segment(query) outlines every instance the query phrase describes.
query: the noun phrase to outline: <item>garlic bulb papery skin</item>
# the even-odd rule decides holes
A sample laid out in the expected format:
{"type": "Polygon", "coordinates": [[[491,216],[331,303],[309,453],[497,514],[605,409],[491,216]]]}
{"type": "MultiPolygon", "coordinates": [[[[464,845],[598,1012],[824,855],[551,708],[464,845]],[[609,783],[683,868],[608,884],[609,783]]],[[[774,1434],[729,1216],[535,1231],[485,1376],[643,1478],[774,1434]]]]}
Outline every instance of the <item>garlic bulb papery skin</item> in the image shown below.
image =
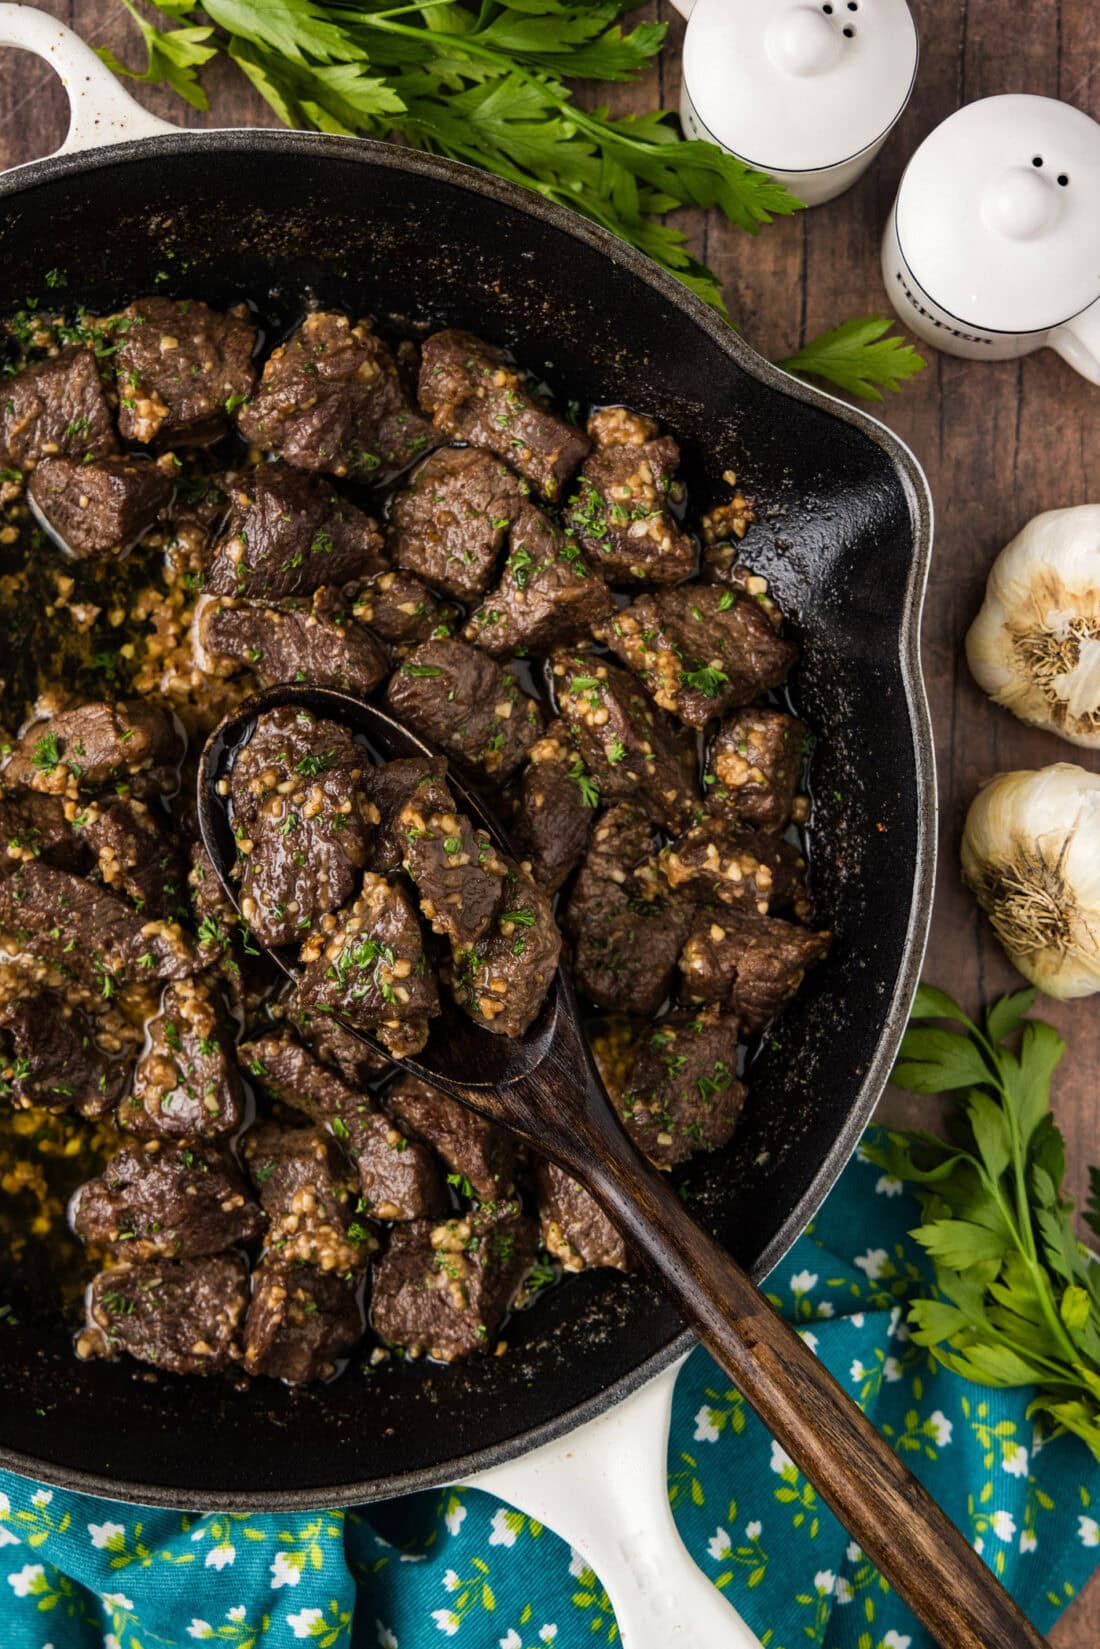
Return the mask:
{"type": "Polygon", "coordinates": [[[1092,504],[1045,512],[1033,518],[997,557],[988,576],[985,601],[967,636],[966,651],[972,674],[991,698],[1025,721],[1044,728],[1077,745],[1100,749],[1100,505],[1092,504]]]}
{"type": "Polygon", "coordinates": [[[1012,962],[1029,981],[1050,996],[1067,1000],[1100,991],[1100,776],[1065,762],[1036,771],[1018,771],[997,775],[979,793],[968,812],[962,840],[962,872],[1012,962]]]}

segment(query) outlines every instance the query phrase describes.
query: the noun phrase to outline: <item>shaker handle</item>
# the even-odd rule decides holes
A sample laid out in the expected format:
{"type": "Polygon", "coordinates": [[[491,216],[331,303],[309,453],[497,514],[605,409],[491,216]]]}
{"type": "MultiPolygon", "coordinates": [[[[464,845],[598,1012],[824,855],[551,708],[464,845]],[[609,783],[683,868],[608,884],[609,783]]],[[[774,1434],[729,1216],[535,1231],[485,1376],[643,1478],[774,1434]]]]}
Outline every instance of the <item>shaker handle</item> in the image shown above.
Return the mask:
{"type": "Polygon", "coordinates": [[[122,86],[97,55],[77,34],[53,17],[28,5],[0,3],[0,45],[30,50],[52,66],[61,80],[69,100],[70,122],[67,136],[55,154],[60,155],[131,139],[178,131],[178,127],[147,112],[122,86]]]}
{"type": "Polygon", "coordinates": [[[1092,383],[1100,386],[1100,300],[1097,300],[1079,314],[1055,329],[1049,336],[1047,342],[1076,371],[1092,383]]]}

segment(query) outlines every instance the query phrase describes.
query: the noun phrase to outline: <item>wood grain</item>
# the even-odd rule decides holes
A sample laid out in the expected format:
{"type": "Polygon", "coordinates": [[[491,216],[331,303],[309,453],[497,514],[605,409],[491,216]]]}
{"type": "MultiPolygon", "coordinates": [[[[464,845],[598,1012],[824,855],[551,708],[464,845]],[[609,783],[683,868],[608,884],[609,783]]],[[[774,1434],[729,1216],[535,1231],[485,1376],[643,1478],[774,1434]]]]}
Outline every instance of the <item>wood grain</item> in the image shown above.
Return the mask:
{"type": "MultiPolygon", "coordinates": [[[[1042,509],[1096,500],[1100,461],[1100,394],[1047,350],[1023,361],[992,365],[931,355],[929,369],[881,409],[881,416],[912,446],[929,475],[937,512],[937,541],[925,619],[924,656],[936,736],[942,809],[940,872],[926,975],[972,1007],[1018,981],[958,878],[958,840],[967,805],[980,781],[997,771],[1067,759],[1095,767],[1097,761],[991,707],[969,677],[960,648],[992,557],[1031,515],[1042,509]]],[[[776,224],[752,240],[710,214],[683,214],[692,248],[721,272],[731,315],[749,341],[767,355],[786,355],[809,335],[854,313],[886,306],[878,269],[878,241],[905,159],[928,131],[960,103],[1000,92],[1028,90],[1062,97],[1100,118],[1100,9],[1094,0],[912,0],[921,36],[921,65],[913,101],[871,171],[840,201],[776,224]]],[[[1089,1160],[1100,1161],[1094,1073],[1100,1065],[1100,1013],[1095,1003],[1044,1004],[1044,1013],[1070,1040],[1056,1088],[1056,1111],[1069,1146],[1071,1189],[1081,1194],[1089,1160]]],[[[33,158],[55,146],[64,129],[64,102],[51,71],[37,60],[13,52],[0,59],[0,167],[33,158]]],[[[154,112],[187,124],[274,124],[270,111],[244,83],[225,70],[210,76],[211,111],[200,116],[160,89],[134,88],[154,112]]],[[[133,28],[118,0],[45,0],[44,8],[74,25],[85,37],[134,61],[133,28]]],[[[639,86],[614,88],[610,101],[619,110],[678,102],[681,24],[668,0],[656,0],[642,13],[671,20],[670,44],[659,67],[639,86]]],[[[1057,1649],[1100,1643],[1100,1578],[1070,1608],[1050,1637],[1057,1649]]],[[[891,1094],[881,1114],[896,1120],[925,1120],[926,1103],[891,1094]]]]}

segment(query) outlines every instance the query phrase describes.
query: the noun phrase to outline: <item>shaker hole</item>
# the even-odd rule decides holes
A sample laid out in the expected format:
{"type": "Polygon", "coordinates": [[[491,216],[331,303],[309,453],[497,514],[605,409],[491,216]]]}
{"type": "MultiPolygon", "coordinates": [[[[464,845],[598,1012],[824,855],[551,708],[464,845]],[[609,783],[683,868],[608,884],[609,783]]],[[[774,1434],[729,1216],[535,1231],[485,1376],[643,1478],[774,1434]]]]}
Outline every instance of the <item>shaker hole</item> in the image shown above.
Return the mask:
{"type": "Polygon", "coordinates": [[[847,25],[842,31],[843,35],[847,38],[853,38],[855,34],[855,29],[847,25]]]}
{"type": "Polygon", "coordinates": [[[1069,182],[1069,176],[1063,173],[1058,175],[1057,180],[1058,185],[1064,187],[1068,186],[1069,182]]]}
{"type": "Polygon", "coordinates": [[[850,12],[854,12],[858,11],[858,0],[847,0],[847,8],[850,12]]]}
{"type": "Polygon", "coordinates": [[[1037,168],[1041,168],[1043,164],[1043,159],[1041,156],[1037,155],[1032,157],[1032,165],[1037,168]]]}
{"type": "Polygon", "coordinates": [[[834,9],[832,4],[826,2],[822,7],[823,12],[827,15],[832,15],[834,9]]]}

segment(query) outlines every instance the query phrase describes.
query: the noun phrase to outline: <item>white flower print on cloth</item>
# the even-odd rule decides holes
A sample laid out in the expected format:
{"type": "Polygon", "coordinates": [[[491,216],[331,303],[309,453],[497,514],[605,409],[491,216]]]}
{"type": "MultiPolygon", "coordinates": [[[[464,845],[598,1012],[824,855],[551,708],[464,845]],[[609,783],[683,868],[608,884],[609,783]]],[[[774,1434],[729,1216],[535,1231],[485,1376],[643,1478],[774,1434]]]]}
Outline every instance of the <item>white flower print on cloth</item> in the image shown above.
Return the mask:
{"type": "Polygon", "coordinates": [[[758,1540],[762,1532],[762,1523],[758,1520],[753,1520],[746,1524],[745,1531],[746,1538],[751,1542],[758,1540]]]}
{"type": "Polygon", "coordinates": [[[379,1619],[375,1623],[378,1649],[399,1649],[398,1639],[389,1627],[384,1625],[379,1619]]]}
{"type": "Polygon", "coordinates": [[[432,1611],[431,1617],[439,1631],[448,1636],[457,1635],[461,1622],[458,1616],[451,1610],[440,1609],[432,1611]]]}
{"type": "Polygon", "coordinates": [[[131,1598],[120,1592],[105,1592],[100,1594],[102,1601],[110,1607],[128,1612],[133,1612],[135,1605],[131,1598]]]}
{"type": "Polygon", "coordinates": [[[909,1649],[912,1641],[911,1637],[890,1629],[885,1634],[882,1640],[882,1649],[909,1649]]]}
{"type": "Polygon", "coordinates": [[[1078,1537],[1082,1545],[1086,1547],[1095,1547],[1100,1546],[1100,1524],[1090,1516],[1078,1516],[1078,1537]]]}
{"type": "Polygon", "coordinates": [[[1020,1536],[1019,1549],[1022,1554],[1029,1554],[1035,1552],[1038,1547],[1038,1541],[1034,1530],[1024,1529],[1020,1536]]]}
{"type": "Polygon", "coordinates": [[[445,1590],[449,1592],[454,1592],[458,1590],[461,1584],[460,1578],[456,1571],[452,1569],[448,1569],[444,1575],[442,1584],[445,1590]]]}
{"type": "Polygon", "coordinates": [[[720,1526],[709,1541],[707,1548],[709,1554],[713,1559],[720,1561],[727,1557],[732,1549],[732,1543],[728,1531],[720,1526]]]}
{"type": "Polygon", "coordinates": [[[889,1261],[887,1250],[880,1248],[871,1248],[861,1255],[855,1256],[853,1264],[864,1271],[869,1280],[877,1280],[882,1276],[889,1261]]]}
{"type": "Polygon", "coordinates": [[[17,1597],[24,1597],[36,1594],[41,1588],[41,1584],[44,1580],[44,1567],[40,1564],[29,1564],[17,1572],[8,1575],[8,1582],[17,1597]]]}
{"type": "Polygon", "coordinates": [[[829,1300],[824,1300],[816,1303],[815,1307],[817,1319],[832,1319],[834,1315],[834,1306],[829,1300]]]}
{"type": "Polygon", "coordinates": [[[901,1380],[903,1372],[900,1364],[894,1356],[887,1356],[883,1365],[883,1377],[889,1383],[895,1383],[901,1380]]]}
{"type": "Polygon", "coordinates": [[[835,1576],[832,1571],[824,1570],[815,1574],[814,1581],[815,1590],[822,1596],[831,1596],[835,1586],[835,1576]]]}
{"type": "Polygon", "coordinates": [[[109,1521],[99,1524],[87,1524],[92,1546],[97,1549],[115,1551],[123,1550],[125,1542],[125,1527],[121,1524],[109,1521]]]}
{"type": "Polygon", "coordinates": [[[1005,1510],[997,1510],[992,1514],[991,1525],[994,1534],[1001,1540],[1005,1542],[1011,1541],[1016,1533],[1016,1524],[1010,1513],[1005,1510]]]}
{"type": "Polygon", "coordinates": [[[846,1605],[851,1603],[855,1595],[853,1588],[847,1578],[839,1575],[836,1580],[834,1592],[835,1599],[838,1605],[846,1605]]]}
{"type": "Polygon", "coordinates": [[[288,1614],[286,1620],[297,1639],[308,1639],[316,1635],[316,1628],[324,1625],[324,1616],[322,1611],[315,1607],[308,1607],[295,1614],[288,1614]]]}
{"type": "Polygon", "coordinates": [[[771,1444],[770,1467],[773,1473],[792,1478],[797,1475],[797,1469],[793,1461],[779,1443],[773,1440],[771,1444]]]}
{"type": "Polygon", "coordinates": [[[187,1635],[196,1640],[209,1640],[215,1637],[214,1629],[210,1623],[198,1618],[193,1618],[187,1629],[187,1635]]]}
{"type": "Polygon", "coordinates": [[[467,1509],[453,1494],[450,1498],[444,1518],[446,1529],[451,1536],[458,1536],[463,1523],[467,1516],[467,1509]]]}
{"type": "Polygon", "coordinates": [[[287,1586],[297,1586],[301,1578],[301,1554],[279,1551],[270,1565],[271,1581],[272,1590],[287,1586]]]}
{"type": "Polygon", "coordinates": [[[798,1330],[799,1334],[804,1343],[812,1352],[817,1353],[819,1346],[819,1341],[817,1335],[808,1330],[798,1330]]]}
{"type": "Polygon", "coordinates": [[[943,1447],[951,1443],[953,1435],[953,1422],[946,1417],[940,1409],[936,1409],[929,1417],[928,1424],[937,1446],[943,1447]]]}
{"type": "Polygon", "coordinates": [[[819,1276],[805,1269],[792,1275],[789,1281],[790,1291],[796,1295],[803,1295],[809,1293],[816,1287],[819,1280],[819,1276]]]}
{"type": "Polygon", "coordinates": [[[491,1523],[491,1532],[488,1542],[490,1546],[502,1546],[509,1548],[515,1545],[517,1538],[517,1523],[522,1526],[522,1515],[506,1507],[501,1507],[494,1513],[491,1523]]]}
{"type": "Polygon", "coordinates": [[[1009,1444],[1004,1449],[1001,1462],[1002,1470],[1012,1476],[1024,1477],[1028,1475],[1030,1460],[1029,1450],[1023,1444],[1009,1444]]]}
{"type": "Polygon", "coordinates": [[[542,1642],[549,1645],[554,1643],[558,1634],[558,1628],[556,1623],[546,1623],[541,1626],[539,1632],[539,1637],[542,1642]]]}
{"type": "Polygon", "coordinates": [[[204,1567],[213,1568],[219,1571],[235,1562],[236,1550],[232,1544],[213,1546],[206,1554],[204,1567]]]}
{"type": "Polygon", "coordinates": [[[903,1182],[895,1176],[884,1174],[875,1181],[875,1190],[877,1194],[893,1198],[901,1194],[903,1190],[903,1182]]]}
{"type": "Polygon", "coordinates": [[[32,1495],[31,1500],[32,1505],[40,1509],[45,1507],[51,1503],[54,1497],[51,1489],[40,1488],[32,1495]]]}
{"type": "Polygon", "coordinates": [[[569,1574],[574,1578],[579,1579],[586,1572],[587,1564],[581,1553],[572,1547],[570,1553],[569,1574]]]}
{"type": "Polygon", "coordinates": [[[716,1442],[719,1438],[719,1430],[714,1423],[713,1412],[710,1407],[705,1405],[696,1412],[695,1421],[694,1440],[699,1441],[716,1442]]]}

